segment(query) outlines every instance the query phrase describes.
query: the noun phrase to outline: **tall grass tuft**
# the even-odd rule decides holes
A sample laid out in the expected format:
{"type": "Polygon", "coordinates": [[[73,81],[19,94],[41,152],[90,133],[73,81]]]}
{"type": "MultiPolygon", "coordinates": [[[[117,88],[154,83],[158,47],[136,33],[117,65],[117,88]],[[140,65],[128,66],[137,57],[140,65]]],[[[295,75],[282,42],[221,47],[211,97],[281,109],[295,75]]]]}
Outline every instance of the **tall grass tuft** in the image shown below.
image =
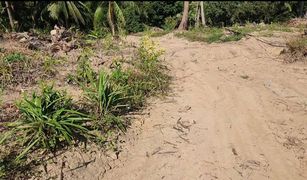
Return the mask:
{"type": "Polygon", "coordinates": [[[125,98],[123,95],[123,89],[119,87],[114,85],[110,80],[110,76],[103,71],[100,71],[97,80],[90,82],[88,85],[83,87],[85,95],[86,98],[91,102],[94,107],[96,107],[96,112],[101,116],[103,116],[109,113],[113,113],[117,112],[121,108],[126,107],[126,104],[124,104],[124,100],[125,98]]]}
{"type": "Polygon", "coordinates": [[[26,96],[21,101],[16,104],[21,114],[21,118],[15,122],[8,123],[7,126],[10,130],[6,132],[0,141],[1,145],[5,140],[10,139],[20,144],[23,149],[21,153],[17,156],[17,160],[21,159],[31,151],[37,148],[41,148],[52,151],[56,149],[60,144],[64,143],[71,144],[76,139],[85,136],[89,131],[85,123],[89,121],[91,118],[85,114],[72,109],[72,98],[67,97],[65,93],[54,90],[52,86],[45,86],[42,87],[40,96],[34,92],[30,98],[26,96]]]}

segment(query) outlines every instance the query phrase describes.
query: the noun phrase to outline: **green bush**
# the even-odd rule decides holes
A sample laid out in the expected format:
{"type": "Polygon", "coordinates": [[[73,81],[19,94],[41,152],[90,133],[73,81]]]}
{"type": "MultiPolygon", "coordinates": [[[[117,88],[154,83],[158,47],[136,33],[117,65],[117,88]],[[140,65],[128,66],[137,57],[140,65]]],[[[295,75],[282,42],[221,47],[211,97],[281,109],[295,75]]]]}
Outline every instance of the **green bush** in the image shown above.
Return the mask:
{"type": "Polygon", "coordinates": [[[142,15],[140,11],[138,11],[137,7],[130,4],[128,4],[127,7],[124,7],[123,12],[126,22],[126,28],[127,32],[131,32],[133,33],[140,32],[144,30],[144,22],[142,22],[142,15]]]}
{"type": "Polygon", "coordinates": [[[140,8],[144,13],[145,11],[146,15],[142,20],[146,25],[153,27],[158,27],[162,28],[166,18],[169,17],[175,16],[178,14],[182,13],[183,6],[183,2],[177,1],[153,1],[151,2],[143,2],[140,8]]]}
{"type": "Polygon", "coordinates": [[[131,108],[138,108],[142,106],[145,101],[145,98],[151,95],[162,95],[168,90],[169,86],[170,77],[166,74],[165,69],[160,60],[164,50],[158,48],[158,45],[147,36],[141,37],[141,42],[137,52],[137,57],[132,62],[134,68],[129,68],[123,69],[121,65],[117,65],[115,69],[112,73],[112,76],[115,83],[125,87],[125,91],[124,93],[127,97],[127,102],[131,108]]]}
{"type": "Polygon", "coordinates": [[[269,1],[271,2],[261,1],[250,2],[248,1],[224,1],[226,2],[218,1],[209,1],[204,3],[205,14],[207,21],[207,25],[218,26],[229,26],[238,23],[243,24],[249,22],[254,22],[258,23],[262,22],[262,21],[266,23],[284,21],[296,16],[296,11],[291,7],[294,7],[296,2],[285,2],[275,1],[277,2],[269,1]]]}
{"type": "Polygon", "coordinates": [[[164,30],[169,31],[174,30],[177,25],[178,25],[179,19],[176,17],[169,17],[165,18],[165,19],[163,27],[164,30]]]}

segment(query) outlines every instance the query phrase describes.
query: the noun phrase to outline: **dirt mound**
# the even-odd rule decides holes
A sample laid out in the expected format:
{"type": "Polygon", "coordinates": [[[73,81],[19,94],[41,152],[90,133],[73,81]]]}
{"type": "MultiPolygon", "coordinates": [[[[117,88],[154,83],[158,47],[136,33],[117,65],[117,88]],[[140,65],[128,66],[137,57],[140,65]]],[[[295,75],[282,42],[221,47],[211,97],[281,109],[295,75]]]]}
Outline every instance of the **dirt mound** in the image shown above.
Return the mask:
{"type": "Polygon", "coordinates": [[[66,30],[64,27],[57,27],[56,25],[52,31],[51,29],[50,36],[46,35],[42,35],[37,33],[33,30],[28,32],[16,33],[11,33],[5,36],[9,39],[11,39],[17,41],[22,44],[27,48],[31,50],[39,50],[48,51],[52,53],[58,52],[59,51],[68,52],[73,49],[77,49],[79,43],[74,36],[75,35],[71,30],[71,29],[66,30]]]}

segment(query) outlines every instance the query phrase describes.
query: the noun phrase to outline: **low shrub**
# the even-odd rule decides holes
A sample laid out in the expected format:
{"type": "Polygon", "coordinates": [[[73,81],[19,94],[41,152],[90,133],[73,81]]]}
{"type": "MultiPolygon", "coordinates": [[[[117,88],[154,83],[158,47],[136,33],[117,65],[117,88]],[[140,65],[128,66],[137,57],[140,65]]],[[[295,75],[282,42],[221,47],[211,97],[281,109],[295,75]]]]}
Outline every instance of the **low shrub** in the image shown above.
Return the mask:
{"type": "Polygon", "coordinates": [[[147,96],[160,94],[161,95],[166,93],[168,89],[170,80],[170,76],[165,73],[166,67],[162,65],[161,60],[161,56],[164,52],[164,50],[158,48],[157,44],[147,36],[143,36],[141,40],[140,46],[137,51],[137,56],[132,61],[133,68],[127,68],[125,69],[118,63],[112,73],[111,77],[114,82],[120,86],[124,86],[124,94],[128,97],[127,100],[128,107],[132,108],[138,108],[142,106],[147,96]]]}
{"type": "Polygon", "coordinates": [[[176,16],[174,17],[169,17],[165,18],[163,28],[164,30],[169,31],[174,30],[178,24],[179,20],[176,16]]]}

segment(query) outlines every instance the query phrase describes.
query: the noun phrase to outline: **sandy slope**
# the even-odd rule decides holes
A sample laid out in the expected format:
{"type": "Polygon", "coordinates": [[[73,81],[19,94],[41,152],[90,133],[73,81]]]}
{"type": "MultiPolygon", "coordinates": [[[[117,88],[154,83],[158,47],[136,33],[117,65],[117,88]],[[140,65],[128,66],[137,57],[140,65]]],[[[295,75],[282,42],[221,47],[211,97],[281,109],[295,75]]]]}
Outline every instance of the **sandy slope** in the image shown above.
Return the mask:
{"type": "MultiPolygon", "coordinates": [[[[174,94],[165,100],[154,102],[149,111],[150,115],[145,121],[141,133],[135,140],[125,144],[122,152],[112,169],[107,171],[102,178],[107,179],[261,179],[307,179],[307,157],[306,153],[307,143],[307,65],[299,64],[284,64],[277,58],[281,49],[264,44],[252,38],[235,42],[219,44],[211,44],[193,43],[169,35],[156,39],[166,50],[165,58],[169,65],[175,79],[173,85],[174,94]]],[[[137,41],[137,37],[127,37],[131,40],[137,41]]]]}

